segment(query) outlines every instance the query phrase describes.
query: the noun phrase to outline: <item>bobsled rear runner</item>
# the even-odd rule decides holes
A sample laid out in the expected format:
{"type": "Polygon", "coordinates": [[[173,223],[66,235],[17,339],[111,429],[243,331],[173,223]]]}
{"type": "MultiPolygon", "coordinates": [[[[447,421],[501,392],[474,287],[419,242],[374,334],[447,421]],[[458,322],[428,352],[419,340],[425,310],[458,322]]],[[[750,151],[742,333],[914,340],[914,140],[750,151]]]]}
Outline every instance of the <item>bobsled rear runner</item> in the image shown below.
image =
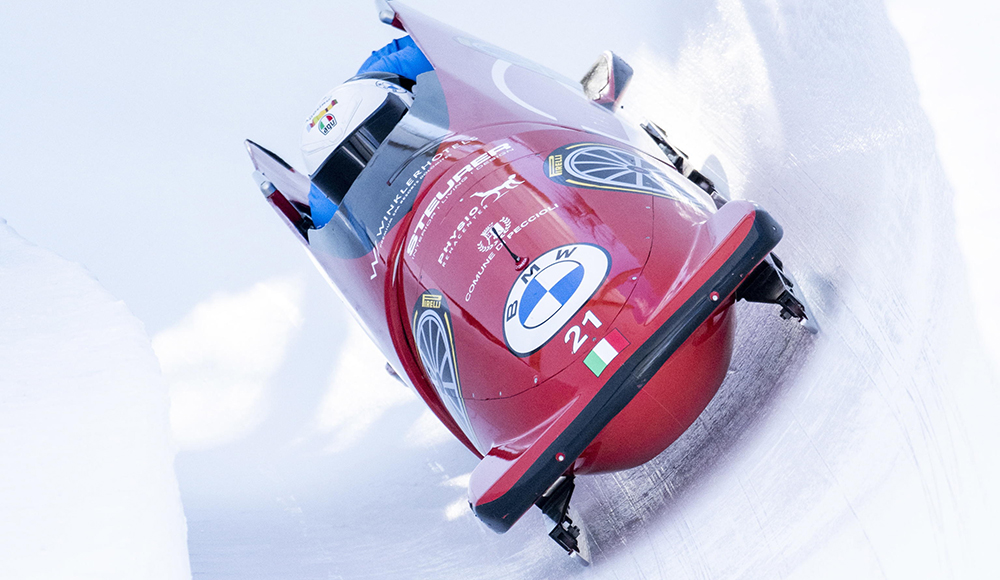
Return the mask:
{"type": "MultiPolygon", "coordinates": [[[[614,113],[632,71],[617,55],[604,54],[580,86],[520,57],[454,30],[396,2],[383,6],[379,17],[409,34],[434,69],[416,77],[411,96],[376,109],[325,163],[339,155],[353,163],[348,177],[321,168],[306,176],[255,143],[247,142],[263,194],[317,262],[402,380],[411,385],[449,430],[481,460],[470,480],[470,503],[477,516],[495,531],[504,532],[535,504],[557,523],[550,536],[571,553],[586,553],[581,526],[568,514],[575,475],[632,468],[652,459],[679,437],[708,405],[729,369],[735,322],[732,305],[738,298],[775,304],[813,329],[815,323],[791,278],[771,252],[782,236],[781,228],[767,212],[750,202],[722,199],[709,180],[691,168],[655,124],[632,129],[614,113]],[[318,190],[331,214],[320,219],[315,210],[318,190]]],[[[320,112],[336,124],[336,99],[320,112]]]]}

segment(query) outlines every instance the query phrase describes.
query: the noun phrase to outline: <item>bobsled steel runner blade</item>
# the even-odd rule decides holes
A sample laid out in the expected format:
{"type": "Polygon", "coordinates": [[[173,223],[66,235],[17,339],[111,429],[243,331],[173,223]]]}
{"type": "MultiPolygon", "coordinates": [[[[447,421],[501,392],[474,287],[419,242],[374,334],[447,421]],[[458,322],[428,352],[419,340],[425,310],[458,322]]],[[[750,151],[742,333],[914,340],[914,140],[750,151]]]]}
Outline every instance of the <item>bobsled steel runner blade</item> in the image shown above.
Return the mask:
{"type": "Polygon", "coordinates": [[[735,295],[738,300],[767,304],[775,304],[780,306],[780,314],[783,319],[796,318],[809,333],[816,334],[819,330],[819,325],[795,278],[784,267],[782,260],[772,252],[746,279],[738,288],[735,295]]]}
{"type": "Polygon", "coordinates": [[[571,556],[578,558],[583,566],[589,566],[592,561],[592,555],[590,535],[588,530],[579,513],[575,508],[569,507],[567,513],[569,518],[578,529],[579,533],[576,539],[577,543],[577,551],[572,553],[571,556]]]}
{"type": "MultiPolygon", "coordinates": [[[[623,364],[594,396],[579,409],[570,408],[563,411],[565,416],[576,415],[560,430],[551,428],[517,458],[505,461],[506,450],[493,448],[473,472],[470,488],[475,514],[494,531],[502,533],[509,529],[573,463],[600,432],[637,395],[639,391],[697,328],[709,318],[722,301],[717,298],[730,296],[749,273],[762,261],[781,239],[782,229],[765,210],[757,208],[750,214],[752,223],[737,246],[725,260],[623,364]]],[[[553,425],[566,424],[560,417],[553,425]]]]}
{"type": "Polygon", "coordinates": [[[818,334],[820,327],[811,307],[809,303],[805,298],[802,292],[801,286],[788,270],[782,270],[782,275],[786,277],[791,283],[791,292],[793,297],[799,303],[803,310],[804,316],[798,321],[806,330],[812,334],[818,334]]]}

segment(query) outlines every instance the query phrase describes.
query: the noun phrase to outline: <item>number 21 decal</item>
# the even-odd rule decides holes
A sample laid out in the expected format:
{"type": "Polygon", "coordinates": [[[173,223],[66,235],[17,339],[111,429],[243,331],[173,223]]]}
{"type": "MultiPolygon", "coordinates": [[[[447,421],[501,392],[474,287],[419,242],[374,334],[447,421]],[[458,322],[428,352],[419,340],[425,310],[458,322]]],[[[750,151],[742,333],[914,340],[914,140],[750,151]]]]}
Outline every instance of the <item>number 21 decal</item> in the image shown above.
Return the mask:
{"type": "MultiPolygon", "coordinates": [[[[573,340],[572,347],[572,352],[574,355],[590,336],[582,334],[581,325],[573,325],[567,332],[564,338],[564,343],[569,343],[571,339],[573,340]]],[[[589,322],[596,328],[601,328],[602,322],[589,310],[584,314],[583,327],[589,322]]]]}

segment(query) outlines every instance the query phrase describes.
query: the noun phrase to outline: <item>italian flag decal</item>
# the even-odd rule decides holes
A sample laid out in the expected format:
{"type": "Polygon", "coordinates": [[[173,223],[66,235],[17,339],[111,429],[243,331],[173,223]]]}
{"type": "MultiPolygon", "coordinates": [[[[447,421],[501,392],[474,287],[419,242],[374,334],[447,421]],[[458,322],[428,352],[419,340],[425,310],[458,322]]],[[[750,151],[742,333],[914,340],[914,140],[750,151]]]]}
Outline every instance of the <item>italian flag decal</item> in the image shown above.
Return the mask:
{"type": "Polygon", "coordinates": [[[614,330],[601,340],[587,356],[583,362],[598,378],[614,358],[630,344],[622,335],[618,330],[614,330]]]}

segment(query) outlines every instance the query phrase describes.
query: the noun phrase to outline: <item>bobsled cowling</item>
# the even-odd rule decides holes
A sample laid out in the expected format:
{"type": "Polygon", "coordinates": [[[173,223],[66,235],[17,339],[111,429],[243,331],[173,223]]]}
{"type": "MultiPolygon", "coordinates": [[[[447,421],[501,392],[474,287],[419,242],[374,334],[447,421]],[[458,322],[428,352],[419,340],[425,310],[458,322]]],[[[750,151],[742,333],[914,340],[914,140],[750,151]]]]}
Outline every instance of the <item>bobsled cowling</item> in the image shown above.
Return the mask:
{"type": "Polygon", "coordinates": [[[256,168],[268,180],[263,192],[300,239],[402,379],[411,385],[448,429],[482,460],[470,476],[470,499],[475,513],[495,531],[505,532],[564,475],[631,468],[653,458],[686,430],[715,394],[729,366],[734,328],[733,293],[781,239],[781,227],[763,210],[746,201],[731,201],[718,210],[710,197],[659,156],[651,155],[612,111],[587,99],[578,85],[507,52],[438,23],[394,1],[390,21],[410,34],[435,69],[417,77],[413,104],[359,172],[328,224],[312,229],[298,200],[308,193],[309,182],[263,148],[249,144],[256,168]]]}
{"type": "MultiPolygon", "coordinates": [[[[404,304],[415,304],[430,292],[448,303],[455,353],[455,403],[449,408],[484,459],[471,476],[470,495],[475,513],[497,531],[507,530],[564,472],[586,473],[633,467],[655,456],[684,431],[710,401],[728,368],[733,327],[728,308],[733,290],[779,240],[781,231],[767,215],[745,202],[733,203],[717,214],[711,200],[666,163],[651,158],[629,145],[629,132],[610,111],[591,102],[558,76],[393,3],[397,18],[429,56],[446,98],[450,129],[467,137],[457,142],[469,148],[433,180],[428,179],[405,231],[404,304]],[[518,325],[509,323],[519,280],[531,275],[537,259],[543,273],[560,266],[551,254],[585,246],[605,250],[610,263],[605,278],[582,305],[569,304],[570,316],[554,315],[555,326],[522,342],[518,325]],[[598,373],[585,362],[612,333],[627,344],[598,373]],[[508,251],[531,262],[521,271],[508,251]],[[668,375],[656,373],[676,353],[668,375]]],[[[421,343],[411,323],[406,338],[411,346],[421,343]]],[[[604,267],[598,256],[583,269],[604,267]]],[[[455,140],[438,148],[450,153],[455,140]]]]}

